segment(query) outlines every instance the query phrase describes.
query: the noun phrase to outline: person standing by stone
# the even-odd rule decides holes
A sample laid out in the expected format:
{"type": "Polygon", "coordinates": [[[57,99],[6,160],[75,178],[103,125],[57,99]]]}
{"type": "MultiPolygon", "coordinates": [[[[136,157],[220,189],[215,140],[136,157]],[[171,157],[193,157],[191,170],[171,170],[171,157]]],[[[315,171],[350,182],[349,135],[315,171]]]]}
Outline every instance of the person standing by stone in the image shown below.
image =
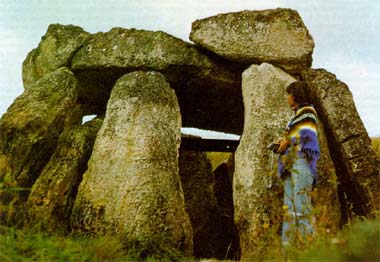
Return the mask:
{"type": "Polygon", "coordinates": [[[285,211],[282,232],[282,240],[284,245],[287,245],[298,242],[304,243],[313,236],[314,231],[312,223],[313,217],[311,211],[312,207],[311,202],[311,193],[313,186],[317,180],[317,164],[320,154],[320,149],[318,141],[317,126],[318,117],[313,105],[309,104],[306,93],[305,82],[297,81],[292,83],[286,88],[288,105],[291,107],[295,114],[288,123],[284,137],[278,141],[279,146],[276,152],[279,153],[279,165],[278,169],[279,175],[283,180],[284,186],[284,205],[283,207],[285,211]]]}

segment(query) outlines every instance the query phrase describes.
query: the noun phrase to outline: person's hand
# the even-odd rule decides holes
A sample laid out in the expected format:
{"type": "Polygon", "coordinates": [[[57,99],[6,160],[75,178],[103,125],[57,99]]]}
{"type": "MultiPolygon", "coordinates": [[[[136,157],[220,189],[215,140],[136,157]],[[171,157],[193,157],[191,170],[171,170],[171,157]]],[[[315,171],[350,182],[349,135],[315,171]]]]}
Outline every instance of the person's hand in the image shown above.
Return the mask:
{"type": "Polygon", "coordinates": [[[280,145],[276,153],[281,154],[285,153],[285,152],[289,146],[290,144],[290,142],[288,140],[284,139],[280,139],[278,142],[280,145]]]}

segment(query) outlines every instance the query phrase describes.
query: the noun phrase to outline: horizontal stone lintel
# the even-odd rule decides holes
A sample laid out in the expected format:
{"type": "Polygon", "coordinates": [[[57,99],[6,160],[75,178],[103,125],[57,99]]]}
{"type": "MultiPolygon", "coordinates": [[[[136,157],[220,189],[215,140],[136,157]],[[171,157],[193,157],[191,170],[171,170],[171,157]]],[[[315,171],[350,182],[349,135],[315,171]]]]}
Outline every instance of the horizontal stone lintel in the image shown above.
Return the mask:
{"type": "Polygon", "coordinates": [[[236,149],[240,141],[236,140],[216,139],[204,139],[197,137],[182,137],[181,139],[181,143],[180,150],[198,151],[213,152],[235,152],[236,149]]]}

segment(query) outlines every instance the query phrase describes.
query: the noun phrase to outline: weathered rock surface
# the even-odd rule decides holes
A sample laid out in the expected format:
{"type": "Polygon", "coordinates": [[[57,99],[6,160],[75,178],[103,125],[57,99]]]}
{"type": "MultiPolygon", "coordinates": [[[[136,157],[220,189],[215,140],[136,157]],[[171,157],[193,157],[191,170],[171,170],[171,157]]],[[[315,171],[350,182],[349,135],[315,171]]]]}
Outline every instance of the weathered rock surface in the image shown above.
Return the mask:
{"type": "Polygon", "coordinates": [[[60,233],[64,234],[69,232],[69,224],[72,207],[75,199],[79,184],[81,182],[83,173],[86,171],[88,160],[91,154],[96,135],[102,124],[102,119],[95,119],[90,122],[78,126],[61,134],[56,150],[34,184],[28,198],[27,204],[28,214],[27,220],[29,228],[38,228],[51,233],[60,233]]]}
{"type": "Polygon", "coordinates": [[[297,11],[289,9],[281,9],[277,9],[258,11],[244,11],[232,13],[221,14],[203,19],[193,22],[190,39],[197,44],[223,57],[237,62],[251,64],[260,64],[264,62],[270,63],[282,68],[287,72],[294,73],[311,66],[314,43],[312,38],[297,11]]]}
{"type": "Polygon", "coordinates": [[[112,68],[141,69],[151,69],[159,71],[166,70],[168,67],[177,65],[192,66],[209,70],[214,66],[208,57],[197,51],[192,45],[188,44],[181,40],[161,31],[156,32],[143,30],[115,28],[106,33],[98,33],[92,36],[90,40],[74,55],[72,62],[72,66],[73,70],[89,69],[96,68],[112,68]]]}
{"type": "Polygon", "coordinates": [[[310,87],[309,94],[312,101],[316,106],[321,119],[325,124],[325,128],[331,154],[334,161],[339,181],[340,200],[342,204],[342,214],[347,214],[352,211],[359,216],[364,216],[373,215],[379,212],[380,192],[380,162],[373,149],[368,135],[355,107],[351,93],[346,84],[340,81],[332,74],[323,69],[315,70],[304,70],[301,76],[303,80],[307,81],[310,87]],[[353,210],[347,210],[343,207],[353,206],[353,210]]]}
{"type": "Polygon", "coordinates": [[[72,68],[77,76],[81,83],[81,100],[89,106],[93,113],[100,113],[105,111],[105,106],[111,89],[117,79],[123,74],[137,70],[150,70],[159,71],[165,74],[171,85],[176,91],[183,117],[183,126],[192,126],[238,133],[242,130],[242,120],[243,112],[241,100],[241,67],[235,68],[233,63],[224,64],[204,54],[192,45],[170,35],[166,33],[132,29],[114,28],[108,32],[95,34],[75,55],[72,60],[72,68]],[[223,121],[228,117],[231,121],[223,121]]]}
{"type": "Polygon", "coordinates": [[[224,237],[220,230],[221,226],[220,222],[220,214],[214,192],[214,180],[211,168],[211,164],[205,152],[189,151],[185,151],[181,150],[179,160],[179,172],[184,193],[186,210],[189,215],[193,230],[193,234],[194,256],[205,258],[218,258],[223,259],[225,256],[225,251],[220,244],[220,239],[224,237]]]}
{"type": "Polygon", "coordinates": [[[259,261],[266,252],[261,249],[273,247],[276,243],[274,239],[263,245],[262,240],[269,230],[277,233],[281,220],[281,213],[282,199],[279,193],[280,189],[275,187],[277,178],[276,165],[271,165],[271,152],[266,148],[269,143],[282,136],[284,128],[293,114],[286,102],[286,86],[296,80],[283,71],[269,64],[265,63],[259,66],[253,65],[243,72],[243,82],[242,86],[245,111],[244,130],[238,147],[235,153],[235,170],[233,182],[233,194],[235,214],[235,223],[239,231],[242,261],[259,261]],[[270,229],[266,228],[263,224],[270,224],[270,229]]]}
{"type": "MultiPolygon", "coordinates": [[[[268,229],[264,229],[264,224],[268,224],[276,233],[282,221],[280,212],[277,208],[282,206],[283,194],[279,194],[282,189],[282,184],[277,178],[277,154],[272,159],[272,153],[266,149],[266,145],[277,138],[282,137],[284,128],[293,114],[286,101],[286,86],[296,80],[281,70],[269,64],[263,64],[259,66],[253,65],[243,73],[243,94],[246,111],[245,120],[245,127],[240,144],[235,155],[234,195],[235,221],[239,230],[242,250],[242,258],[248,260],[261,255],[266,250],[261,250],[263,239],[268,229]]],[[[318,173],[319,177],[316,190],[312,195],[314,202],[313,210],[317,219],[317,229],[329,230],[334,233],[338,228],[340,223],[340,212],[337,189],[337,180],[335,168],[329,152],[323,121],[319,121],[318,128],[318,135],[321,151],[321,155],[318,165],[318,173]]],[[[277,241],[273,240],[268,246],[274,246],[277,241]]]]}
{"type": "MultiPolygon", "coordinates": [[[[75,124],[79,123],[81,119],[81,114],[77,107],[77,81],[72,72],[65,68],[61,68],[53,72],[49,73],[26,89],[22,95],[17,98],[0,120],[0,175],[2,186],[9,189],[24,188],[30,188],[38,177],[43,167],[45,166],[56,147],[58,137],[65,128],[69,128],[75,124]]],[[[6,203],[13,197],[2,195],[1,200],[6,203]]],[[[29,191],[22,191],[21,198],[25,201],[29,191]]]]}
{"type": "Polygon", "coordinates": [[[80,185],[72,214],[72,225],[74,229],[98,233],[114,233],[124,239],[126,243],[146,243],[153,242],[156,246],[167,245],[190,254],[192,253],[192,230],[189,218],[185,210],[184,198],[178,171],[178,150],[180,143],[181,118],[178,104],[175,94],[162,74],[155,72],[135,72],[126,75],[119,79],[113,88],[102,127],[98,133],[87,170],[80,185]]]}
{"type": "Polygon", "coordinates": [[[22,70],[23,72],[23,80],[24,88],[26,89],[33,83],[48,73],[53,71],[61,67],[66,66],[66,67],[70,66],[71,59],[75,51],[79,49],[90,35],[81,28],[76,26],[70,25],[51,24],[42,39],[37,48],[33,49],[28,55],[23,64],[22,70]]]}

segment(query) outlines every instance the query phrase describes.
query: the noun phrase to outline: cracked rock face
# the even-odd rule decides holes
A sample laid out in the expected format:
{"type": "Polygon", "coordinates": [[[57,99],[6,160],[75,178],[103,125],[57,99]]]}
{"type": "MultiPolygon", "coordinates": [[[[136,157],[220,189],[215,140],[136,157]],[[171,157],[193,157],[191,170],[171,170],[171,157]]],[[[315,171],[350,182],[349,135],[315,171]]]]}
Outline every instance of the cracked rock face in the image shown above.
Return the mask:
{"type": "Polygon", "coordinates": [[[289,9],[279,9],[259,11],[244,11],[233,13],[220,14],[193,22],[190,38],[196,44],[232,61],[249,64],[260,64],[264,62],[270,63],[281,68],[290,73],[294,73],[311,66],[314,43],[312,38],[297,11],[289,9]]]}
{"type": "Polygon", "coordinates": [[[107,107],[106,115],[102,126],[98,133],[88,167],[78,191],[72,214],[72,225],[74,229],[98,233],[113,232],[121,237],[128,243],[148,243],[155,240],[157,245],[171,245],[171,247],[192,254],[192,230],[189,218],[185,210],[184,197],[179,176],[178,163],[178,150],[180,143],[181,129],[181,118],[178,103],[175,94],[162,74],[155,72],[134,72],[121,77],[114,86],[107,107]]]}

